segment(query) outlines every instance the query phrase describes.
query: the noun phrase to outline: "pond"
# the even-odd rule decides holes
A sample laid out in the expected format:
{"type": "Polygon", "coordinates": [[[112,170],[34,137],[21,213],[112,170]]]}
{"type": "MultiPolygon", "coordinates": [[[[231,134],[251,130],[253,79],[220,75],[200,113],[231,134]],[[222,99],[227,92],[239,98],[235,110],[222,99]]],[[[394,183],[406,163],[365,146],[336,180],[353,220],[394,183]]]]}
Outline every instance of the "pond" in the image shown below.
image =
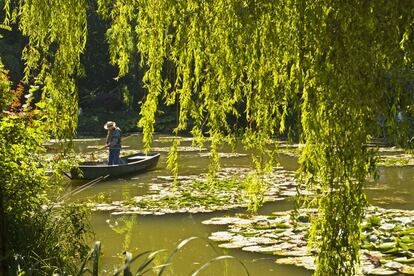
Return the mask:
{"type": "MultiPolygon", "coordinates": [[[[148,250],[167,249],[161,254],[165,259],[176,247],[180,242],[190,237],[197,237],[182,248],[173,258],[166,274],[171,275],[189,275],[211,259],[223,255],[232,255],[238,260],[233,259],[217,261],[206,268],[201,275],[244,275],[243,266],[236,260],[241,261],[247,268],[251,275],[312,275],[311,271],[301,268],[288,265],[280,265],[275,263],[275,256],[246,252],[236,249],[225,249],[218,247],[218,243],[207,240],[211,233],[226,229],[226,227],[217,225],[206,225],[201,222],[211,218],[245,212],[245,208],[238,208],[228,211],[218,211],[210,213],[191,214],[187,213],[163,215],[114,215],[107,211],[94,212],[92,218],[92,224],[96,239],[102,242],[103,250],[103,272],[108,275],[114,271],[114,267],[120,267],[123,262],[122,252],[126,249],[135,255],[148,250]]],[[[132,197],[155,193],[157,188],[157,184],[172,184],[169,179],[170,173],[166,168],[166,159],[171,142],[162,135],[157,135],[154,140],[153,147],[155,151],[161,152],[161,158],[156,169],[145,173],[121,179],[111,180],[99,183],[87,189],[76,195],[77,199],[95,198],[100,194],[113,200],[122,200],[132,197]]],[[[414,170],[410,167],[393,167],[389,168],[380,168],[380,176],[378,180],[370,182],[366,189],[369,202],[374,205],[386,208],[396,208],[410,210],[414,210],[414,170]]],[[[185,141],[180,144],[179,167],[179,176],[198,176],[207,172],[209,163],[209,157],[207,149],[200,150],[191,147],[191,141],[185,141]]],[[[230,147],[225,147],[219,151],[223,153],[221,160],[223,168],[232,168],[245,169],[250,167],[250,156],[239,147],[233,153],[230,147]]],[[[289,210],[293,208],[293,197],[287,197],[281,200],[265,204],[259,210],[259,214],[269,215],[273,212],[289,210]]],[[[102,145],[103,139],[76,140],[75,149],[80,152],[91,152],[94,146],[102,145]]],[[[281,154],[279,160],[281,167],[288,171],[293,171],[297,168],[296,157],[281,154]]],[[[138,150],[142,148],[141,137],[137,136],[132,136],[125,139],[123,144],[129,150],[138,150]]]]}

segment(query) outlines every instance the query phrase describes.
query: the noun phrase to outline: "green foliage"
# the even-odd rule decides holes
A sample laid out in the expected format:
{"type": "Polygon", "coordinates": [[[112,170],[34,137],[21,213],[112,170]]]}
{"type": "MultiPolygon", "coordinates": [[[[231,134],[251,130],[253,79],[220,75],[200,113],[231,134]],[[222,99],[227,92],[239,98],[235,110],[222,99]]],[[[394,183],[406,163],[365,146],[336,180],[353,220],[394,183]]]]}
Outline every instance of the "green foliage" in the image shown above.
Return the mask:
{"type": "Polygon", "coordinates": [[[380,226],[381,222],[381,218],[376,216],[372,216],[367,219],[368,225],[376,227],[374,226],[380,226]]]}
{"type": "Polygon", "coordinates": [[[45,149],[42,145],[48,135],[49,126],[44,123],[47,119],[41,108],[42,104],[38,103],[36,109],[28,96],[25,105],[20,104],[23,93],[22,87],[12,91],[8,86],[8,79],[4,71],[0,71],[0,86],[6,97],[2,98],[2,109],[0,115],[0,175],[2,181],[0,187],[0,243],[2,264],[0,273],[9,273],[16,274],[31,271],[37,275],[49,275],[55,271],[74,273],[77,269],[78,264],[87,254],[86,240],[90,231],[86,218],[88,212],[81,208],[69,205],[62,207],[55,206],[48,195],[53,187],[55,191],[59,190],[55,172],[50,176],[45,175],[47,171],[63,168],[58,161],[48,161],[44,155],[45,149]]]}
{"type": "Polygon", "coordinates": [[[363,190],[365,180],[371,169],[373,152],[365,146],[370,139],[376,117],[383,105],[386,88],[380,74],[389,68],[391,60],[394,66],[404,66],[398,40],[399,32],[391,26],[400,23],[397,15],[388,21],[378,15],[384,12],[395,14],[402,12],[399,8],[386,2],[371,4],[347,4],[333,3],[329,6],[322,4],[300,9],[296,16],[306,18],[303,22],[304,32],[302,44],[307,51],[308,57],[303,59],[307,64],[307,72],[303,76],[303,88],[302,123],[306,145],[300,160],[303,178],[310,188],[317,190],[319,197],[317,198],[318,216],[314,218],[310,239],[317,244],[319,254],[316,275],[353,275],[359,260],[360,222],[366,199],[363,190]],[[379,32],[378,29],[386,29],[386,32],[379,32]],[[319,22],[325,23],[320,27],[319,22]]]}
{"type": "Polygon", "coordinates": [[[78,276],[86,274],[86,272],[88,272],[94,276],[98,276],[100,271],[101,262],[101,243],[100,241],[96,241],[93,249],[91,249],[89,253],[83,261],[83,262],[78,273],[77,274],[78,276]],[[87,263],[91,260],[92,260],[92,270],[86,267],[87,263]]]}
{"type": "Polygon", "coordinates": [[[137,217],[138,216],[132,215],[130,216],[125,216],[120,219],[116,221],[116,225],[110,225],[111,229],[117,233],[120,234],[125,234],[123,248],[124,252],[130,250],[131,241],[132,237],[132,230],[136,223],[137,217]]]}
{"type": "MultiPolygon", "coordinates": [[[[156,275],[161,276],[172,263],[173,258],[188,244],[192,241],[200,238],[197,237],[190,237],[180,242],[168,256],[160,265],[156,265],[157,259],[159,254],[165,251],[164,249],[153,251],[145,251],[133,257],[130,251],[125,252],[125,264],[121,267],[115,270],[114,275],[142,275],[151,271],[156,275]],[[135,273],[131,273],[132,265],[137,263],[139,265],[135,273]]],[[[78,275],[84,275],[87,271],[93,275],[99,275],[99,270],[97,269],[101,264],[101,247],[99,242],[97,242],[94,249],[90,251],[89,255],[85,260],[78,275]],[[92,270],[85,268],[86,265],[91,259],[94,265],[92,270]]],[[[237,261],[243,268],[247,275],[250,275],[244,263],[232,256],[219,256],[212,259],[207,262],[191,274],[193,275],[197,275],[202,271],[214,263],[221,260],[228,259],[237,261]]]]}
{"type": "MultiPolygon", "coordinates": [[[[317,190],[318,216],[313,219],[312,241],[316,243],[319,254],[317,275],[353,275],[359,258],[361,208],[367,203],[362,188],[371,169],[373,153],[365,146],[378,126],[378,117],[389,108],[394,109],[401,100],[401,84],[391,76],[394,89],[390,89],[384,75],[391,70],[403,70],[412,56],[413,4],[405,1],[392,2],[387,1],[367,2],[318,1],[311,3],[302,0],[282,1],[182,1],[166,0],[154,2],[145,0],[138,3],[136,18],[137,48],[141,53],[143,65],[147,70],[143,80],[149,92],[142,107],[140,125],[143,129],[145,147],[149,146],[154,128],[154,116],[160,94],[169,103],[178,102],[180,110],[177,130],[186,129],[189,116],[194,121],[193,134],[210,136],[212,142],[210,171],[213,176],[219,167],[217,149],[235,130],[235,126],[229,124],[228,116],[245,117],[248,125],[241,130],[245,145],[257,148],[266,157],[266,142],[277,134],[286,132],[286,120],[293,114],[300,114],[302,138],[306,145],[301,158],[302,178],[307,188],[317,190]],[[176,77],[170,83],[162,78],[163,65],[168,61],[174,63],[176,77]],[[244,105],[243,114],[235,107],[244,105]]],[[[254,194],[260,189],[259,184],[251,186],[254,194]]],[[[395,112],[383,116],[395,117],[395,112]]]]}
{"type": "MultiPolygon", "coordinates": [[[[134,13],[134,1],[129,2],[122,0],[116,0],[113,4],[110,14],[113,21],[110,27],[107,32],[107,37],[109,44],[110,59],[111,63],[118,66],[120,70],[119,72],[119,76],[123,76],[128,73],[131,60],[132,51],[134,46],[133,41],[131,21],[133,17],[134,13]]],[[[97,3],[101,4],[100,2],[97,3]]]]}
{"type": "Polygon", "coordinates": [[[248,210],[255,212],[257,212],[258,208],[263,204],[263,195],[266,190],[268,185],[266,183],[263,179],[263,175],[261,175],[256,172],[249,174],[244,181],[244,185],[248,188],[246,189],[248,194],[249,200],[248,210]]]}
{"type": "Polygon", "coordinates": [[[19,265],[23,271],[33,270],[40,275],[48,275],[57,269],[68,272],[74,272],[79,262],[88,251],[84,244],[90,231],[86,223],[86,212],[76,207],[69,206],[58,208],[44,206],[52,206],[46,195],[52,184],[56,186],[45,174],[48,164],[39,154],[43,151],[42,143],[45,136],[41,122],[22,117],[7,116],[0,119],[0,139],[2,146],[0,152],[1,164],[0,175],[2,182],[0,194],[2,198],[2,223],[5,227],[1,244],[6,248],[7,263],[12,267],[19,265]],[[3,238],[7,236],[7,243],[3,238]],[[13,256],[19,256],[16,260],[13,256]]]}
{"type": "Polygon", "coordinates": [[[12,243],[13,241],[12,251],[18,258],[10,262],[10,266],[19,265],[21,270],[25,272],[32,271],[37,275],[49,275],[54,272],[74,274],[78,269],[79,265],[88,253],[89,248],[87,245],[91,238],[91,229],[89,225],[85,223],[88,219],[89,211],[81,207],[68,204],[64,207],[60,208],[54,208],[50,207],[36,210],[37,214],[32,214],[31,217],[17,223],[13,222],[9,227],[17,227],[18,230],[11,231],[12,243]]]}
{"type": "MultiPolygon", "coordinates": [[[[205,135],[211,139],[211,153],[210,178],[213,178],[219,167],[218,151],[220,144],[231,141],[241,133],[245,147],[258,149],[257,175],[260,176],[267,164],[271,165],[273,154],[266,149],[268,141],[280,134],[298,132],[305,145],[300,161],[302,179],[306,188],[315,190],[317,195],[314,201],[319,211],[313,222],[311,241],[316,243],[319,253],[317,275],[352,275],[359,260],[359,251],[362,209],[366,203],[363,187],[367,176],[371,172],[374,154],[366,145],[379,128],[378,117],[385,116],[387,133],[397,133],[391,140],[406,145],[411,121],[398,126],[396,118],[400,110],[410,118],[413,102],[408,89],[404,89],[407,78],[412,78],[414,3],[402,0],[394,1],[321,1],[289,0],[283,1],[191,0],[187,1],[167,0],[114,1],[98,0],[98,11],[113,24],[107,32],[111,62],[119,67],[119,77],[129,73],[133,51],[139,51],[144,72],[143,82],[147,92],[140,113],[141,117],[138,124],[144,130],[144,144],[147,151],[150,147],[160,96],[167,105],[175,104],[179,107],[176,132],[187,129],[190,119],[193,123],[191,132],[201,141],[205,135]],[[299,115],[300,126],[289,128],[288,120],[299,115]],[[162,77],[167,65],[172,73],[167,80],[162,77]],[[243,118],[246,124],[240,126],[236,123],[243,118]]],[[[76,92],[73,78],[79,71],[79,60],[86,38],[86,0],[47,1],[21,1],[17,14],[20,28],[30,41],[22,54],[26,64],[25,74],[27,79],[34,73],[42,86],[42,98],[47,124],[58,139],[72,136],[77,120],[76,92]]],[[[252,192],[255,197],[260,196],[261,186],[260,181],[253,181],[252,192]]],[[[16,17],[6,8],[7,22],[16,17]]],[[[169,164],[177,158],[172,152],[169,164]]]]}
{"type": "Polygon", "coordinates": [[[4,7],[6,16],[4,23],[8,26],[17,22],[23,35],[28,37],[28,43],[21,54],[25,64],[24,74],[26,83],[30,81],[35,84],[25,96],[22,84],[14,91],[9,88],[8,78],[1,62],[0,77],[1,100],[0,129],[0,176],[2,180],[0,188],[0,206],[1,230],[0,235],[1,273],[21,274],[31,271],[37,275],[49,275],[55,272],[72,274],[76,272],[78,264],[85,256],[87,252],[85,240],[90,232],[85,219],[87,213],[83,210],[69,206],[57,208],[47,195],[53,185],[57,185],[54,178],[46,175],[46,171],[61,167],[57,162],[48,162],[43,154],[45,150],[42,143],[52,135],[59,139],[71,139],[75,133],[77,121],[77,95],[73,78],[79,71],[80,55],[85,47],[86,35],[86,2],[74,0],[49,2],[41,1],[6,2],[4,7]],[[34,93],[40,100],[33,105],[34,93]]]}
{"type": "Polygon", "coordinates": [[[174,186],[177,186],[178,182],[178,148],[180,144],[180,140],[178,139],[174,139],[170,150],[168,154],[167,163],[167,169],[169,169],[172,173],[174,180],[174,186]]]}
{"type": "Polygon", "coordinates": [[[8,73],[3,66],[3,65],[0,61],[0,106],[1,110],[5,110],[10,104],[13,100],[14,97],[13,92],[10,88],[10,84],[11,84],[8,78],[7,73],[8,73]]]}
{"type": "MultiPolygon", "coordinates": [[[[42,101],[45,105],[44,111],[49,115],[45,118],[50,129],[57,139],[65,139],[73,137],[76,129],[77,117],[77,96],[75,84],[73,77],[79,72],[80,56],[85,47],[86,37],[86,15],[87,5],[85,0],[50,1],[37,0],[33,1],[22,1],[11,13],[10,6],[6,6],[6,14],[14,14],[18,17],[19,28],[24,36],[28,36],[28,43],[22,53],[22,58],[25,62],[24,76],[27,81],[35,79],[37,84],[42,87],[42,101]]],[[[6,18],[6,22],[11,22],[10,15],[6,18]]]]}
{"type": "MultiPolygon", "coordinates": [[[[201,238],[195,237],[190,237],[180,242],[164,260],[161,260],[161,264],[157,264],[162,256],[160,253],[167,251],[163,249],[155,251],[146,251],[133,256],[131,252],[124,252],[125,257],[124,258],[125,264],[119,268],[116,269],[113,275],[143,275],[148,272],[152,272],[156,275],[160,276],[163,275],[167,268],[171,267],[173,258],[182,251],[183,248],[192,241],[201,238]],[[136,269],[135,273],[130,272],[133,270],[132,265],[139,265],[136,269]]],[[[96,242],[94,248],[89,253],[83,262],[80,270],[78,276],[84,275],[88,273],[94,276],[98,276],[102,264],[101,253],[101,246],[100,242],[96,242]],[[92,262],[92,269],[87,268],[88,262],[92,262]]],[[[250,275],[244,263],[232,256],[227,256],[225,255],[216,257],[208,261],[198,269],[191,274],[193,275],[197,275],[202,271],[214,263],[221,260],[228,259],[237,261],[243,268],[246,275],[250,275]]]]}

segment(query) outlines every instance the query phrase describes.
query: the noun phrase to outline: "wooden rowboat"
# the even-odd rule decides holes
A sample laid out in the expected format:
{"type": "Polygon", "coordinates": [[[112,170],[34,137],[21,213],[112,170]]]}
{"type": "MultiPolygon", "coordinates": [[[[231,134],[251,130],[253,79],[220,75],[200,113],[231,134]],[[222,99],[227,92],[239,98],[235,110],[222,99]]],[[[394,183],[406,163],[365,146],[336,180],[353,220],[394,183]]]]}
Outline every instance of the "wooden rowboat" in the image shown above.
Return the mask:
{"type": "Polygon", "coordinates": [[[159,159],[160,155],[159,153],[154,153],[146,155],[142,153],[138,153],[136,154],[129,155],[120,158],[122,164],[114,165],[107,165],[106,162],[96,162],[92,161],[84,162],[79,165],[78,169],[71,170],[71,179],[94,179],[107,176],[108,178],[112,178],[119,177],[135,173],[143,172],[155,167],[159,159]]]}

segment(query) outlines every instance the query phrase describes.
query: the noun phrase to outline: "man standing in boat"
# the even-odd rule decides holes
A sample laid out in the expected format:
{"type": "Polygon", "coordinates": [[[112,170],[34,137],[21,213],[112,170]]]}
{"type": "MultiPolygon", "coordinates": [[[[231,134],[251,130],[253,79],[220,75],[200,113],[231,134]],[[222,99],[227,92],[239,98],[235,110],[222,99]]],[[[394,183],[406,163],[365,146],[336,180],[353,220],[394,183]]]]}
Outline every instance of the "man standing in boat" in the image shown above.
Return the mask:
{"type": "Polygon", "coordinates": [[[121,147],[121,138],[122,134],[120,128],[116,127],[116,123],[112,121],[108,121],[104,126],[104,129],[108,130],[108,132],[106,140],[106,145],[103,147],[109,149],[108,165],[115,165],[120,163],[120,157],[119,159],[121,147]]]}

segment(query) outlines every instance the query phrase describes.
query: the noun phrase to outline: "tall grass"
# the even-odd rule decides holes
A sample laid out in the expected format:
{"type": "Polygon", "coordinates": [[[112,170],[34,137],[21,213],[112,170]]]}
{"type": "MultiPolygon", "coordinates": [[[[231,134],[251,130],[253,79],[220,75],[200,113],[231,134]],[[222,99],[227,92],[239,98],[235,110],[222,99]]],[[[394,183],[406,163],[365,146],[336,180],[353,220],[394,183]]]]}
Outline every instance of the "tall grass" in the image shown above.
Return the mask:
{"type": "MultiPolygon", "coordinates": [[[[179,251],[191,241],[200,238],[196,237],[190,237],[180,242],[162,263],[161,265],[156,265],[154,261],[158,254],[167,250],[146,251],[134,256],[129,252],[125,252],[124,265],[116,269],[113,275],[116,276],[122,276],[143,275],[148,272],[152,272],[159,276],[164,275],[166,268],[170,266],[174,257],[179,251]],[[138,267],[133,273],[132,268],[132,264],[138,263],[138,267]]],[[[98,240],[93,248],[89,253],[87,257],[82,264],[78,276],[88,275],[97,276],[99,275],[100,267],[102,266],[101,255],[101,244],[98,240]],[[91,269],[87,267],[88,264],[92,266],[91,269]]],[[[216,262],[224,260],[234,260],[242,266],[246,275],[250,275],[247,268],[243,262],[232,256],[227,255],[223,255],[211,259],[201,266],[190,275],[195,276],[197,275],[208,267],[216,262]]]]}

